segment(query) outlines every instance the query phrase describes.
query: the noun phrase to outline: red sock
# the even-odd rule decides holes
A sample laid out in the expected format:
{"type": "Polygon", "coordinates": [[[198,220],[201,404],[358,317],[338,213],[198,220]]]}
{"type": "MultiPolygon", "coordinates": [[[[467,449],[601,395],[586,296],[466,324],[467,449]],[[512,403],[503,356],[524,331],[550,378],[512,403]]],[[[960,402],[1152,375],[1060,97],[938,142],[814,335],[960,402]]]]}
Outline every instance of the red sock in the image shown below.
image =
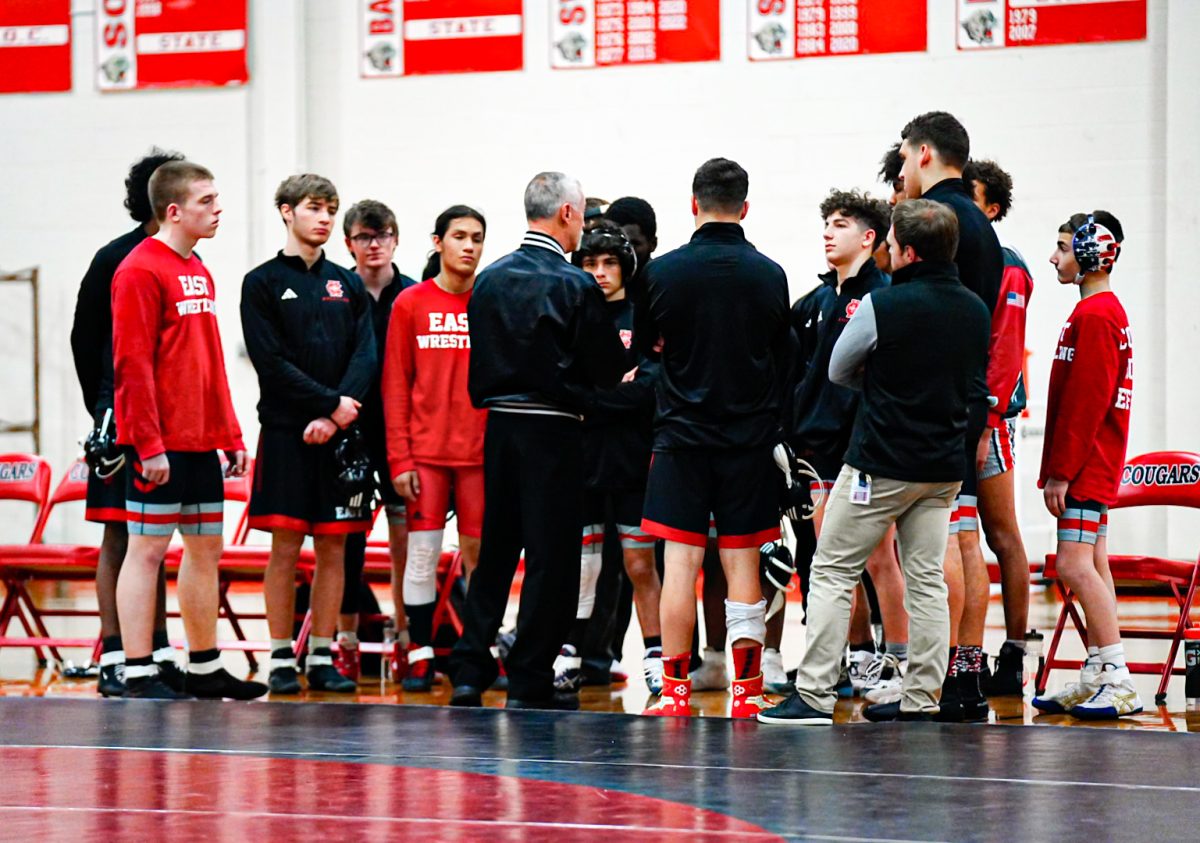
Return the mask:
{"type": "Polygon", "coordinates": [[[736,647],[732,648],[735,675],[739,680],[746,679],[756,676],[761,672],[761,658],[763,649],[762,645],[753,644],[745,647],[736,647]]]}
{"type": "Polygon", "coordinates": [[[680,679],[687,678],[691,656],[691,652],[689,651],[673,656],[667,657],[663,656],[663,666],[664,676],[671,678],[680,679]]]}

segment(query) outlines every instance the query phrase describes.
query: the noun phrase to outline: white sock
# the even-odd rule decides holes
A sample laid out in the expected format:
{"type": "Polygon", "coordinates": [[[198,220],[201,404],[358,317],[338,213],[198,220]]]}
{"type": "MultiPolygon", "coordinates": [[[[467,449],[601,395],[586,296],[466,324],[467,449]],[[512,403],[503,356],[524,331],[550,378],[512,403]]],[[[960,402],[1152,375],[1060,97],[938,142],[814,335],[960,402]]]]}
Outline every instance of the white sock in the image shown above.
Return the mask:
{"type": "Polygon", "coordinates": [[[339,648],[344,649],[358,649],[359,641],[356,631],[338,631],[337,638],[339,648]]]}

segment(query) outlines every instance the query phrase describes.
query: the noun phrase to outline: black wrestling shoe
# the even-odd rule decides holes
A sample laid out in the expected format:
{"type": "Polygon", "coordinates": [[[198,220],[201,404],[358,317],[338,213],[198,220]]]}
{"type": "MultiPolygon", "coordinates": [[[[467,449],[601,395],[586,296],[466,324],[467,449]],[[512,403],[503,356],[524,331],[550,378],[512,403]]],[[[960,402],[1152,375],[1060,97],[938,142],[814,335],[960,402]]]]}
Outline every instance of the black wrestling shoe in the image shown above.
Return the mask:
{"type": "Polygon", "coordinates": [[[309,691],[324,691],[338,693],[355,693],[359,689],[356,682],[344,676],[331,664],[310,666],[306,674],[309,691]]]}
{"type": "Polygon", "coordinates": [[[123,699],[187,700],[192,700],[196,698],[186,693],[176,692],[164,683],[156,674],[155,676],[128,680],[123,699]]]}
{"type": "Polygon", "coordinates": [[[963,708],[956,675],[946,677],[943,683],[940,701],[940,710],[933,718],[938,722],[963,722],[963,708]]]}
{"type": "Polygon", "coordinates": [[[449,704],[450,706],[461,707],[478,707],[482,706],[482,693],[480,689],[471,685],[458,685],[453,688],[449,704]]]}
{"type": "Polygon", "coordinates": [[[1019,696],[1023,694],[1024,678],[1024,650],[1006,641],[994,661],[994,672],[981,675],[981,686],[986,696],[1019,696]]]}
{"type": "Polygon", "coordinates": [[[99,674],[97,690],[102,697],[122,697],[126,693],[125,674],[125,666],[123,662],[109,665],[100,665],[99,674]]]}
{"type": "Polygon", "coordinates": [[[577,711],[580,707],[580,701],[577,693],[563,692],[555,692],[550,698],[539,700],[523,700],[510,697],[506,700],[505,709],[511,709],[573,711],[577,711]]]}
{"type": "Polygon", "coordinates": [[[872,722],[931,722],[935,720],[935,715],[924,712],[906,712],[901,710],[899,701],[894,702],[876,704],[866,706],[863,711],[864,718],[872,722]]]}
{"type": "Polygon", "coordinates": [[[268,686],[271,694],[288,695],[295,695],[301,693],[302,689],[296,668],[292,666],[280,667],[271,670],[268,679],[268,686]]]}
{"type": "Polygon", "coordinates": [[[265,683],[237,679],[222,668],[212,673],[204,674],[188,673],[186,677],[186,690],[200,699],[228,699],[246,701],[265,695],[268,691],[268,687],[265,683]]]}
{"type": "Polygon", "coordinates": [[[987,722],[990,712],[987,700],[980,687],[980,676],[978,672],[960,670],[956,676],[962,713],[962,721],[972,723],[987,722]]]}
{"type": "Polygon", "coordinates": [[[176,662],[172,660],[155,663],[158,668],[160,680],[166,685],[178,693],[186,693],[186,675],[176,662]]]}

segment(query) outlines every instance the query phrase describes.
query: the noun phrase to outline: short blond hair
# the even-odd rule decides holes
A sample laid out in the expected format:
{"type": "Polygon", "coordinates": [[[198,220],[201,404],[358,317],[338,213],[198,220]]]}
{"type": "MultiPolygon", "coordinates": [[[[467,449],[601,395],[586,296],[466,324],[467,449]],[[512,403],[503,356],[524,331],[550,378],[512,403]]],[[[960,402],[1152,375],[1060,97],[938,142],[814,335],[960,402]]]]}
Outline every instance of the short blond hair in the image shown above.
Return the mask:
{"type": "Polygon", "coordinates": [[[155,219],[160,223],[165,221],[168,207],[172,204],[181,205],[187,200],[191,184],[198,181],[213,180],[214,176],[208,169],[196,163],[185,160],[166,161],[154,171],[148,182],[148,192],[155,219]]]}

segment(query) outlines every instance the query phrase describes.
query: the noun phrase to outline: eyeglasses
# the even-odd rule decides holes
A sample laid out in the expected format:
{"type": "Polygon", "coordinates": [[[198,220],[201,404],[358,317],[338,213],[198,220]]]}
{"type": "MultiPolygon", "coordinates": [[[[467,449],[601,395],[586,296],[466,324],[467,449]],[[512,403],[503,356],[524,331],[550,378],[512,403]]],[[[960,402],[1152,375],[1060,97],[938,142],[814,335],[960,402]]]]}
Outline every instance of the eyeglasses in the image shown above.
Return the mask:
{"type": "Polygon", "coordinates": [[[374,241],[381,245],[385,245],[395,238],[395,234],[391,232],[383,232],[381,233],[360,233],[350,238],[352,242],[361,247],[369,247],[374,241]]]}

